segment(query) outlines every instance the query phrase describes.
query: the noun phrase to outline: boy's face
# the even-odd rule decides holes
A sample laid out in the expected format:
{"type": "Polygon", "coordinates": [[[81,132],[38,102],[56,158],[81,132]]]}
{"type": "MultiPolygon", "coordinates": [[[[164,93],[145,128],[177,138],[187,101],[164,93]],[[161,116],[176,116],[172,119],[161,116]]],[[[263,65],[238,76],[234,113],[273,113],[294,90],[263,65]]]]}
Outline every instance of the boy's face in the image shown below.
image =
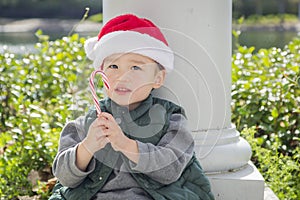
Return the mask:
{"type": "Polygon", "coordinates": [[[141,101],[145,100],[149,95],[152,90],[158,88],[163,84],[165,77],[165,70],[160,70],[157,63],[150,58],[138,54],[130,53],[124,54],[115,54],[106,58],[103,64],[103,69],[109,81],[110,89],[106,91],[108,96],[116,103],[122,106],[129,106],[130,110],[134,109],[139,105],[141,101]]]}

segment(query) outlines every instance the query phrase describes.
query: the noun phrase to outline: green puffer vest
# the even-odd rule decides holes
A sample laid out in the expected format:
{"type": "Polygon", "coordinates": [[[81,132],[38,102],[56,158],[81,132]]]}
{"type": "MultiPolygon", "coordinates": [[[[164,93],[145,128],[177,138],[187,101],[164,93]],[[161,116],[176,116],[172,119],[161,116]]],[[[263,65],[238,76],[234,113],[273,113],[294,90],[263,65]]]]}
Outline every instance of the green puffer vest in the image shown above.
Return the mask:
{"type": "MultiPolygon", "coordinates": [[[[58,200],[62,199],[67,200],[86,200],[90,199],[104,186],[119,158],[123,160],[127,167],[138,184],[156,200],[210,200],[214,199],[209,182],[194,154],[186,167],[181,177],[175,182],[168,185],[164,185],[156,181],[151,179],[145,175],[136,171],[131,170],[128,159],[122,154],[113,150],[110,145],[106,145],[106,147],[95,154],[96,162],[96,168],[78,187],[74,188],[63,187],[59,182],[55,185],[50,200],[58,200]]],[[[130,112],[126,109],[117,105],[108,98],[100,102],[102,111],[111,113],[120,124],[119,124],[123,131],[129,138],[138,140],[147,143],[157,144],[166,132],[169,126],[169,119],[172,114],[177,113],[185,115],[183,109],[174,103],[161,99],[155,98],[150,95],[138,108],[130,112]],[[131,134],[138,133],[139,135],[131,134]]],[[[87,114],[85,121],[85,130],[88,131],[89,126],[96,118],[96,110],[94,109],[87,114]]]]}

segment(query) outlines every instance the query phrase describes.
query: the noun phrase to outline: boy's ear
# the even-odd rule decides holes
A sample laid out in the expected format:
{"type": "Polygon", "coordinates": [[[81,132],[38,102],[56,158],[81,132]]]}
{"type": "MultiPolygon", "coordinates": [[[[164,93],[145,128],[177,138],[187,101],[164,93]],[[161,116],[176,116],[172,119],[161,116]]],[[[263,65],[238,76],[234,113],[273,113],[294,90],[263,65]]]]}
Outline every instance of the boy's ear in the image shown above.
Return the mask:
{"type": "Polygon", "coordinates": [[[163,84],[165,79],[166,74],[166,70],[160,70],[156,75],[154,82],[153,88],[156,89],[160,88],[163,84]]]}

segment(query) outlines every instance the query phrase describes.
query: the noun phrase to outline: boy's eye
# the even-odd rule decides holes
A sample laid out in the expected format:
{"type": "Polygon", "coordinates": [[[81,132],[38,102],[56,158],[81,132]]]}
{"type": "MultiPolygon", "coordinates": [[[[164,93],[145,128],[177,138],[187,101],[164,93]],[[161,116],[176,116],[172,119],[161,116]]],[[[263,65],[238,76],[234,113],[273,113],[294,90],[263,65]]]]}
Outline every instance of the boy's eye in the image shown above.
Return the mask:
{"type": "Polygon", "coordinates": [[[108,68],[111,69],[118,69],[118,66],[116,65],[109,65],[108,68]]]}
{"type": "Polygon", "coordinates": [[[134,70],[141,70],[141,67],[137,66],[132,66],[131,69],[134,70]]]}

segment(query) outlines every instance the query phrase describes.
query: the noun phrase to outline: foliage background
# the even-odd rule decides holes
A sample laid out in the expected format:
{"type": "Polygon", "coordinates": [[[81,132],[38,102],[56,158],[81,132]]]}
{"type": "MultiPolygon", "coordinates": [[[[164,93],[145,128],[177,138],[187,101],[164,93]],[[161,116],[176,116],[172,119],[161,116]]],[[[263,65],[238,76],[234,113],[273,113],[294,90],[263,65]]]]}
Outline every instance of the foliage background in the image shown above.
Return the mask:
{"type": "MultiPolygon", "coordinates": [[[[51,187],[47,182],[51,177],[51,165],[56,153],[59,134],[64,124],[69,120],[85,112],[90,102],[90,96],[86,90],[88,82],[87,78],[91,71],[83,50],[84,38],[80,38],[77,34],[50,42],[39,31],[37,35],[41,40],[36,46],[36,52],[19,55],[7,52],[0,55],[0,74],[0,100],[0,195],[1,199],[16,199],[21,196],[28,195],[38,195],[43,199],[47,199],[51,187]]],[[[236,49],[232,58],[232,120],[252,146],[253,152],[252,160],[265,178],[267,183],[280,199],[299,199],[300,178],[299,159],[300,152],[299,148],[300,112],[300,74],[299,70],[300,56],[300,37],[297,37],[283,49],[275,48],[258,50],[255,54],[253,47],[244,47],[236,43],[236,49]]],[[[234,32],[238,42],[239,32],[234,32]]]]}
{"type": "MultiPolygon", "coordinates": [[[[21,195],[32,195],[37,193],[47,196],[48,189],[44,187],[43,181],[47,181],[51,174],[50,168],[56,153],[59,134],[64,124],[69,120],[74,118],[80,113],[85,112],[80,108],[86,108],[88,103],[85,99],[89,99],[89,95],[84,94],[87,83],[86,79],[91,71],[86,67],[90,66],[85,62],[85,55],[83,48],[84,39],[75,34],[71,37],[67,37],[54,41],[44,41],[36,44],[37,53],[26,53],[23,55],[18,55],[7,52],[0,55],[0,60],[1,64],[0,69],[1,76],[0,81],[1,100],[0,109],[0,149],[0,196],[5,199],[13,199],[21,195]],[[36,179],[30,177],[31,172],[38,172],[40,176],[36,179]]],[[[38,37],[48,39],[39,32],[38,37]]]]}
{"type": "MultiPolygon", "coordinates": [[[[254,47],[249,47],[240,46],[238,42],[236,43],[236,50],[232,57],[232,120],[250,144],[253,152],[252,160],[264,177],[266,182],[280,199],[299,199],[300,195],[300,145],[299,147],[300,124],[300,36],[298,36],[282,49],[278,48],[260,49],[256,52],[254,47]]],[[[239,31],[233,31],[237,41],[238,41],[239,31]]]]}
{"type": "MultiPolygon", "coordinates": [[[[89,7],[94,8],[91,10],[92,14],[102,12],[102,0],[63,0],[65,1],[57,0],[0,0],[0,17],[17,18],[77,18],[78,13],[82,13],[85,7],[89,7]]],[[[233,18],[237,19],[243,16],[247,17],[251,15],[259,15],[282,14],[286,13],[294,15],[299,15],[299,0],[232,0],[233,6],[233,18]]]]}
{"type": "Polygon", "coordinates": [[[86,7],[90,7],[91,9],[90,14],[102,13],[102,0],[63,0],[65,1],[57,0],[0,0],[0,17],[11,18],[62,18],[67,19],[65,18],[77,19],[79,15],[77,14],[83,13],[86,7]]]}
{"type": "Polygon", "coordinates": [[[241,18],[239,17],[244,16],[247,18],[248,16],[255,15],[266,15],[275,14],[275,15],[287,13],[295,15],[299,15],[299,4],[300,4],[299,0],[232,0],[233,4],[233,17],[236,19],[241,18]]]}

